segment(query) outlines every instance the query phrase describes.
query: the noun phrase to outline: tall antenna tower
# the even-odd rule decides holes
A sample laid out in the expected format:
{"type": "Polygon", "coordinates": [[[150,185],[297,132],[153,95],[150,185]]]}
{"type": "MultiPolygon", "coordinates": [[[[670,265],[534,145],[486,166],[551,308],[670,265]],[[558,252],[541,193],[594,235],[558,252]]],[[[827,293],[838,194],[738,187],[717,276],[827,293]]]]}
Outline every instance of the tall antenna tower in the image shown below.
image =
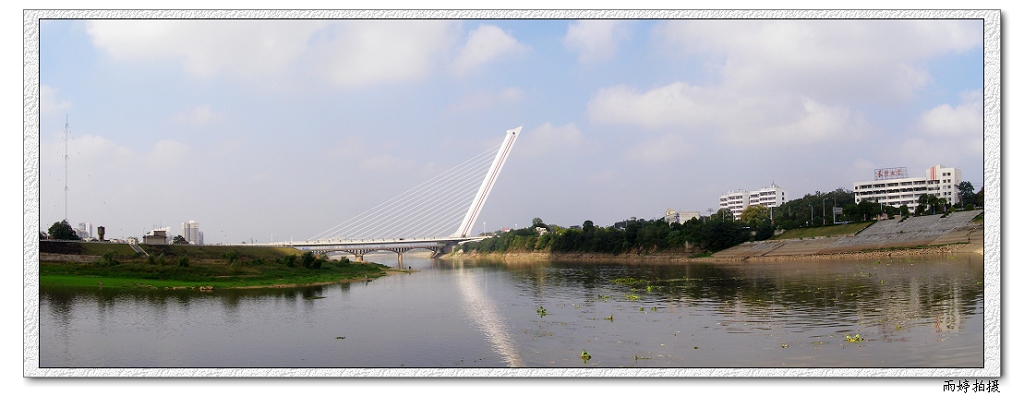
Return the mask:
{"type": "Polygon", "coordinates": [[[68,117],[66,114],[65,134],[64,138],[65,142],[65,153],[64,157],[65,161],[65,176],[64,180],[65,204],[65,214],[64,219],[66,222],[68,218],[67,213],[68,191],[68,163],[69,159],[68,152],[69,128],[68,117]]]}

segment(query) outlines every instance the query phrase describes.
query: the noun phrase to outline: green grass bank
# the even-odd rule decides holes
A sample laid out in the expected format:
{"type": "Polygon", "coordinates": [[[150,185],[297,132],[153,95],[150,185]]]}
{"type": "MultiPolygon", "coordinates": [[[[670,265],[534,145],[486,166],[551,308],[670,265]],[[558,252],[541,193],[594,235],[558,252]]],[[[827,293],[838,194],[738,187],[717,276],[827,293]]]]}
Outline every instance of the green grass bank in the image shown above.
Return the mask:
{"type": "Polygon", "coordinates": [[[776,240],[823,237],[850,235],[856,234],[874,223],[873,221],[870,222],[863,222],[838,225],[807,228],[802,228],[787,230],[780,235],[770,238],[770,240],[776,240]]]}
{"type": "Polygon", "coordinates": [[[322,284],[375,278],[385,275],[387,267],[376,263],[352,262],[346,259],[330,260],[291,248],[252,246],[142,245],[148,256],[136,252],[128,245],[118,244],[60,242],[40,242],[40,286],[143,288],[236,288],[283,287],[322,284]]]}

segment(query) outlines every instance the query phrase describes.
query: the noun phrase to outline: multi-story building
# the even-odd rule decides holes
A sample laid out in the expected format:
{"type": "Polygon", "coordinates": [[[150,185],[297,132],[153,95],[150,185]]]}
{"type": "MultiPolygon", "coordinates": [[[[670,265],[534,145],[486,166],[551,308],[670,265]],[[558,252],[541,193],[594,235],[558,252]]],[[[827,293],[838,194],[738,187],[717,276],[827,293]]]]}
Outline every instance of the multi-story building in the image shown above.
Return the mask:
{"type": "Polygon", "coordinates": [[[742,212],[748,207],[754,205],[758,205],[768,207],[778,207],[787,201],[786,194],[787,190],[778,186],[773,182],[770,186],[749,192],[742,189],[735,191],[731,191],[720,197],[720,209],[728,209],[734,215],[734,220],[738,220],[742,212]]]}
{"type": "Polygon", "coordinates": [[[79,223],[79,227],[74,229],[73,230],[79,238],[83,239],[92,237],[93,233],[93,227],[92,223],[88,222],[79,223]]]}
{"type": "Polygon", "coordinates": [[[700,218],[700,212],[678,212],[671,208],[668,208],[665,212],[664,220],[669,223],[684,223],[689,220],[695,218],[700,218]]]}
{"type": "Polygon", "coordinates": [[[896,207],[906,204],[912,212],[918,205],[918,200],[921,195],[930,194],[945,199],[951,205],[960,202],[958,194],[958,186],[962,180],[961,170],[957,168],[949,168],[939,164],[927,169],[924,177],[910,177],[905,167],[874,169],[874,180],[855,183],[854,188],[855,202],[868,201],[896,207]]]}
{"type": "Polygon", "coordinates": [[[182,224],[182,231],[181,235],[189,244],[196,245],[203,245],[202,234],[199,230],[199,224],[193,220],[189,220],[188,222],[182,224]]]}

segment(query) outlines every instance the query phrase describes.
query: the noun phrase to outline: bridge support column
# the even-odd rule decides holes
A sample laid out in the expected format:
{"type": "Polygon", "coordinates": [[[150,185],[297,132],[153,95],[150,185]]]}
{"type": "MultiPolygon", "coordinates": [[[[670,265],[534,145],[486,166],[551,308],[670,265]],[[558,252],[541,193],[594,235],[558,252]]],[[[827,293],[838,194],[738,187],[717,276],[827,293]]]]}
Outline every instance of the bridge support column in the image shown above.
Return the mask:
{"type": "Polygon", "coordinates": [[[400,269],[403,268],[403,255],[401,252],[397,252],[398,256],[397,260],[398,266],[400,269]]]}

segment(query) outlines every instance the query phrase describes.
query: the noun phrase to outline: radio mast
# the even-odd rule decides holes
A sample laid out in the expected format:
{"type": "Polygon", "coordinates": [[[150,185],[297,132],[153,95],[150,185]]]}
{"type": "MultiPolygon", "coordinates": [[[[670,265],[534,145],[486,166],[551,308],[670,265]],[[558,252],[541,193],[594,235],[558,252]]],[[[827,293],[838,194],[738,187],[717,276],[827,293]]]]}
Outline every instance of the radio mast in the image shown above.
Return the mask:
{"type": "Polygon", "coordinates": [[[65,161],[65,175],[64,184],[65,200],[65,214],[64,219],[66,222],[68,218],[67,213],[68,191],[68,159],[69,161],[68,151],[69,129],[68,117],[66,114],[65,134],[64,138],[65,142],[65,153],[64,157],[65,161]]]}

